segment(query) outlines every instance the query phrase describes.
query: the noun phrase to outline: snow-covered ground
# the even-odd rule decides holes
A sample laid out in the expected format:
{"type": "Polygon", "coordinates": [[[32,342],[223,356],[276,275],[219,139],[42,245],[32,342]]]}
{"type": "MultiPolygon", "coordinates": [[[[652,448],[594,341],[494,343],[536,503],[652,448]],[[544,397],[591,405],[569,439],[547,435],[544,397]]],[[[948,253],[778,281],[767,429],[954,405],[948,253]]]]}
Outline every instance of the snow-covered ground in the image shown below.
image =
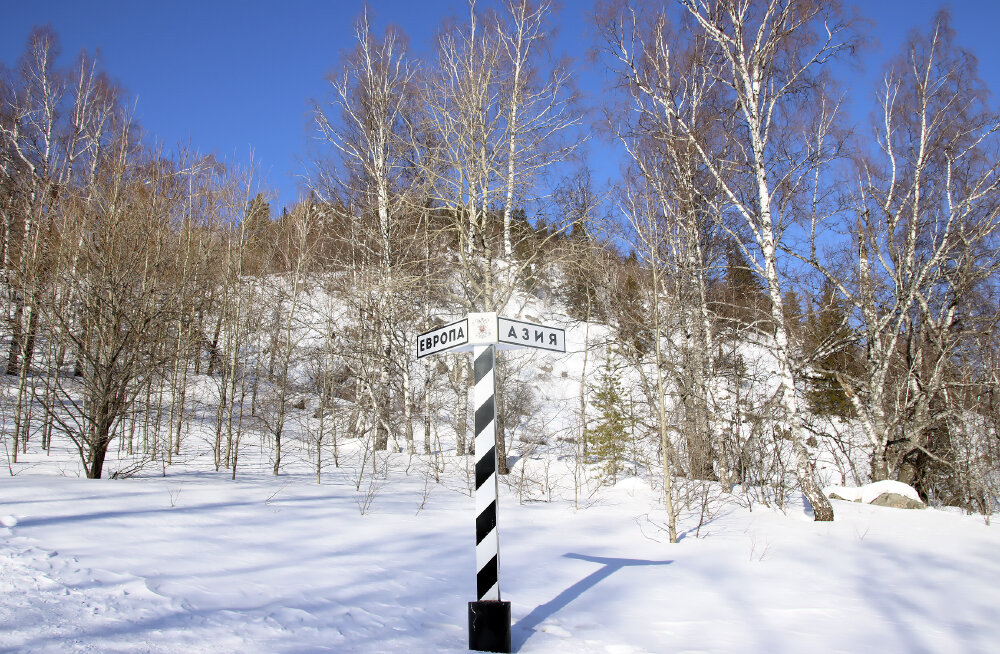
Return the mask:
{"type": "MultiPolygon", "coordinates": [[[[167,476],[95,481],[60,475],[59,455],[36,454],[12,476],[0,476],[0,652],[463,652],[467,646],[467,604],[475,593],[473,503],[454,465],[447,483],[433,484],[423,462],[397,454],[382,485],[357,491],[347,470],[333,472],[318,486],[303,457],[276,478],[248,463],[235,482],[197,458],[167,469],[167,476]]],[[[757,505],[752,512],[722,498],[696,535],[694,513],[682,519],[682,542],[671,546],[657,526],[663,519],[661,503],[645,481],[630,478],[596,492],[580,510],[566,499],[520,504],[514,491],[501,485],[501,595],[512,603],[514,650],[524,652],[762,652],[994,652],[1000,642],[1000,560],[1000,533],[979,518],[940,510],[908,511],[837,501],[835,523],[813,524],[801,506],[787,507],[784,514],[757,505]]]]}
{"type": "MultiPolygon", "coordinates": [[[[307,448],[316,399],[289,415],[280,476],[271,475],[273,449],[263,428],[248,423],[240,446],[238,474],[215,470],[212,448],[217,381],[202,377],[192,381],[182,452],[169,466],[161,456],[130,479],[86,480],[65,436],[58,435],[50,453],[41,450],[37,438],[0,479],[0,652],[407,652],[464,652],[467,647],[467,602],[475,599],[474,516],[469,457],[380,455],[379,474],[373,477],[366,445],[345,437],[347,411],[341,411],[340,468],[333,465],[330,440],[324,441],[322,485],[315,482],[315,456],[307,448]]],[[[680,544],[668,544],[656,470],[656,441],[646,442],[648,467],[632,461],[615,485],[596,485],[600,464],[577,464],[578,398],[581,376],[593,385],[605,355],[604,328],[592,327],[586,341],[595,352],[584,372],[582,328],[566,322],[568,353],[511,357],[510,379],[531,392],[524,415],[513,423],[512,473],[500,486],[501,594],[512,603],[514,650],[527,653],[780,652],[997,652],[1000,626],[994,614],[1000,603],[1000,533],[981,519],[938,509],[907,511],[836,500],[836,522],[815,524],[799,501],[787,503],[783,513],[757,503],[768,491],[730,496],[711,486],[707,514],[699,504],[682,507],[680,544]]],[[[435,445],[445,454],[455,452],[450,400],[435,397],[443,412],[435,417],[435,445]]],[[[130,468],[115,440],[106,473],[130,468]]],[[[848,473],[826,464],[823,483],[850,481],[848,473]]],[[[544,311],[528,301],[522,316],[535,322],[544,311]]],[[[751,364],[762,356],[748,350],[745,357],[751,364]]]]}

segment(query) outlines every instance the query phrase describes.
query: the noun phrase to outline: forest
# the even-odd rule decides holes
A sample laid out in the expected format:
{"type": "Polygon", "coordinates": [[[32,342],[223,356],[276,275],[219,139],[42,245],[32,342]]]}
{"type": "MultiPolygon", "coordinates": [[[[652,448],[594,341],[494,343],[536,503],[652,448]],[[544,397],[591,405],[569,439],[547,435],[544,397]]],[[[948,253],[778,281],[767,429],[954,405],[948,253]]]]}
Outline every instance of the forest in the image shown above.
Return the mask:
{"type": "MultiPolygon", "coordinates": [[[[841,75],[862,44],[864,19],[838,3],[813,0],[686,0],[673,4],[599,0],[594,6],[595,60],[610,81],[598,107],[585,106],[570,64],[548,47],[559,16],[550,0],[501,0],[441,24],[429,57],[417,58],[400,27],[376,32],[366,10],[355,17],[355,46],[330,68],[327,96],[313,102],[308,127],[321,145],[302,201],[276,211],[253,166],[239,166],[187,149],[169,149],[134,119],[134,102],[89,51],[63,58],[55,31],[41,26],[28,35],[22,57],[0,67],[0,295],[3,315],[1,407],[5,466],[12,476],[24,454],[70,443],[86,478],[123,477],[163,467],[207,442],[217,472],[236,478],[241,454],[250,442],[266,447],[276,476],[290,437],[307,445],[319,483],[348,440],[361,444],[358,487],[379,474],[379,452],[399,451],[436,465],[470,454],[467,357],[415,358],[415,335],[477,311],[538,320],[537,306],[579,335],[567,347],[581,364],[577,393],[559,421],[533,426],[532,443],[562,450],[584,477],[605,485],[641,469],[661,486],[672,541],[679,509],[708,488],[771,504],[800,491],[820,522],[834,519],[824,484],[896,480],[910,484],[927,503],[991,515],[1000,494],[1000,121],[972,53],[962,48],[945,11],[906,40],[875,88],[849,90],[870,99],[869,123],[853,126],[846,115],[841,75]],[[616,184],[596,181],[586,142],[614,140],[626,155],[616,184]]],[[[498,383],[499,471],[507,476],[525,453],[524,426],[547,400],[528,386],[498,383]]],[[[499,379],[521,376],[524,360],[501,353],[499,379]]]]}

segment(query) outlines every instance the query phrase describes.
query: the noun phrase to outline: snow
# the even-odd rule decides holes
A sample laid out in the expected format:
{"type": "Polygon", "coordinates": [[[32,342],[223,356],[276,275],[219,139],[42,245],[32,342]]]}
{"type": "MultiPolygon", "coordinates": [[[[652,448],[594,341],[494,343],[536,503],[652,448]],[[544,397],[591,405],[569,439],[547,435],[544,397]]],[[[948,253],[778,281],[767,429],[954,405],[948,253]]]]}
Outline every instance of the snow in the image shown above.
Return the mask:
{"type": "MultiPolygon", "coordinates": [[[[304,465],[278,477],[247,471],[234,482],[194,461],[167,470],[167,476],[120,480],[88,480],[59,475],[40,458],[29,471],[0,479],[0,651],[28,652],[464,652],[467,645],[467,602],[474,599],[473,500],[456,484],[428,485],[416,466],[396,461],[363,515],[358,506],[364,498],[345,475],[332,474],[319,486],[304,465]]],[[[994,652],[1000,629],[994,614],[1000,599],[1000,536],[980,518],[936,510],[916,512],[839,502],[835,523],[812,523],[801,503],[781,513],[757,505],[752,512],[722,497],[696,535],[697,511],[684,513],[681,542],[670,546],[658,524],[664,520],[657,493],[643,480],[631,478],[593,494],[588,507],[577,510],[565,500],[519,504],[515,490],[500,486],[501,592],[512,604],[514,649],[523,652],[972,652],[994,652]]]]}
{"type": "MultiPolygon", "coordinates": [[[[232,652],[443,653],[467,651],[467,603],[475,599],[474,506],[470,457],[455,457],[447,407],[436,417],[442,441],[439,457],[380,454],[376,478],[363,442],[341,436],[338,468],[327,449],[321,485],[315,482],[315,456],[306,445],[315,398],[306,398],[310,408],[289,414],[280,475],[275,477],[266,431],[248,426],[241,443],[237,478],[215,469],[212,453],[216,380],[192,377],[182,455],[143,469],[135,479],[86,480],[64,437],[46,454],[35,441],[0,482],[0,652],[232,652]]],[[[600,465],[577,466],[575,455],[584,342],[582,325],[557,320],[526,299],[522,318],[567,327],[567,354],[530,352],[510,356],[511,382],[533,389],[533,408],[513,427],[512,474],[499,485],[500,581],[502,598],[511,602],[513,650],[529,654],[704,652],[779,653],[818,652],[993,652],[1000,637],[994,609],[1000,604],[1000,536],[979,517],[941,510],[909,511],[839,501],[834,523],[815,523],[801,498],[785,502],[783,513],[759,503],[767,488],[729,496],[716,484],[707,487],[705,511],[694,496],[681,501],[680,543],[668,544],[657,471],[631,464],[615,486],[594,484],[600,465]]],[[[606,327],[590,326],[588,377],[602,365],[606,327]]],[[[856,491],[863,497],[901,490],[873,485],[856,491]]],[[[768,366],[748,347],[744,353],[749,365],[768,366]]],[[[126,467],[112,450],[107,473],[126,467]]],[[[826,479],[848,477],[827,466],[826,479]]]]}
{"type": "Polygon", "coordinates": [[[835,494],[844,500],[868,504],[884,493],[892,493],[908,497],[914,500],[921,501],[917,491],[909,485],[893,480],[884,480],[857,487],[831,486],[824,489],[824,494],[828,496],[835,494]]]}

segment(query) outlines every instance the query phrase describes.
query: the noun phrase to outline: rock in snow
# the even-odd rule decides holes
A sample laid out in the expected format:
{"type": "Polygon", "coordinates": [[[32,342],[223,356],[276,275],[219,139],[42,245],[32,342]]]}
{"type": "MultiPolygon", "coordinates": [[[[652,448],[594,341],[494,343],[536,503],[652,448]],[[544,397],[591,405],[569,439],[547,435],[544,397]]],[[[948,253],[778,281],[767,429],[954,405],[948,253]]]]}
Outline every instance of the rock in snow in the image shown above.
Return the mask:
{"type": "Polygon", "coordinates": [[[914,509],[926,508],[925,504],[921,501],[915,489],[898,481],[886,480],[858,487],[832,486],[824,489],[824,494],[833,499],[885,506],[893,508],[914,509]]]}
{"type": "Polygon", "coordinates": [[[869,503],[870,504],[902,509],[925,509],[926,505],[922,502],[906,496],[895,493],[887,492],[880,495],[869,503]]]}

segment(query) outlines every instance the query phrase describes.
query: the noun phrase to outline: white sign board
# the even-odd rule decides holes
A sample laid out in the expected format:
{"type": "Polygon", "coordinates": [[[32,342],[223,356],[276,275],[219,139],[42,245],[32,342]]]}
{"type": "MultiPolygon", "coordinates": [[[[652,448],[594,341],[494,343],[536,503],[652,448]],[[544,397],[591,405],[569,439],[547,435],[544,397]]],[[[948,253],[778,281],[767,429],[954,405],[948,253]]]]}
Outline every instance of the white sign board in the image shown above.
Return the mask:
{"type": "Polygon", "coordinates": [[[499,317],[497,321],[498,325],[498,330],[497,334],[499,343],[503,345],[522,347],[528,347],[559,352],[565,352],[565,329],[553,327],[499,317]]]}
{"type": "Polygon", "coordinates": [[[430,355],[454,349],[469,344],[469,334],[468,319],[463,319],[458,321],[420,334],[417,338],[417,359],[430,355]]]}
{"type": "Polygon", "coordinates": [[[497,314],[494,312],[486,312],[484,313],[469,313],[467,317],[470,343],[477,345],[485,345],[497,343],[497,314]]]}

